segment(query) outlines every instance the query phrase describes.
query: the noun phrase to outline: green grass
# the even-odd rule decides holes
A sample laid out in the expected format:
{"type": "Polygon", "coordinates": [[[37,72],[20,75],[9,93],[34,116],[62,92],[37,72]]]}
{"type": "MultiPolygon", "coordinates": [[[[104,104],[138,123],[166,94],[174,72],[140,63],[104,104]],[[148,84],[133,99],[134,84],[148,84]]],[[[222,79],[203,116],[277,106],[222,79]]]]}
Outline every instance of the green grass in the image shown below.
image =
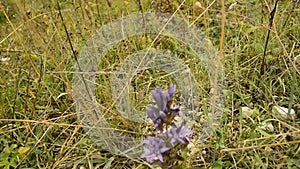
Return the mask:
{"type": "MultiPolygon", "coordinates": [[[[63,25],[67,28],[75,52],[80,52],[86,41],[103,25],[123,16],[139,11],[139,4],[134,0],[123,1],[119,0],[72,1],[64,0],[60,2],[64,23],[60,19],[57,1],[29,1],[13,0],[8,2],[4,1],[0,11],[0,58],[9,58],[9,61],[0,61],[0,168],[110,168],[147,168],[146,162],[118,156],[101,149],[87,136],[78,120],[73,104],[72,91],[72,72],[75,61],[63,25]]],[[[300,168],[300,122],[299,118],[300,104],[300,76],[296,73],[284,51],[288,54],[299,70],[300,44],[300,1],[279,1],[275,15],[276,31],[271,31],[266,53],[265,73],[261,76],[260,72],[269,24],[269,14],[268,5],[272,11],[275,2],[253,0],[247,1],[231,1],[225,1],[226,11],[225,37],[222,63],[225,70],[225,88],[226,99],[224,112],[220,125],[208,141],[202,144],[198,138],[205,115],[200,117],[193,129],[196,133],[193,138],[194,148],[184,165],[189,168],[300,168]],[[273,105],[293,108],[297,112],[294,120],[282,119],[272,112],[273,105]],[[244,117],[241,113],[242,106],[253,109],[251,117],[244,117]],[[273,125],[273,130],[262,129],[261,125],[267,122],[273,125]]],[[[106,111],[105,116],[114,128],[137,132],[137,135],[145,135],[151,126],[147,124],[136,124],[120,117],[113,105],[110,75],[128,55],[151,46],[154,35],[132,37],[122,42],[108,52],[99,69],[100,73],[97,77],[97,101],[106,111]]],[[[203,11],[203,15],[194,23],[212,42],[216,49],[219,49],[221,32],[221,2],[217,1],[205,12],[204,11],[212,1],[201,2],[201,7],[194,6],[196,0],[187,0],[177,12],[192,23],[203,11]]],[[[201,91],[200,96],[201,112],[207,113],[209,109],[210,87],[209,78],[205,69],[200,62],[195,61],[193,56],[185,45],[171,38],[161,37],[155,42],[153,47],[161,49],[169,49],[188,65],[193,73],[201,91]]],[[[134,93],[131,97],[138,110],[144,110],[150,100],[150,91],[159,85],[165,88],[171,83],[176,83],[174,79],[164,72],[156,70],[148,70],[133,78],[132,84],[134,93]]],[[[145,0],[141,3],[143,10],[175,13],[181,1],[160,0],[156,1],[145,0]]],[[[179,101],[179,92],[175,99],[179,101]]]]}

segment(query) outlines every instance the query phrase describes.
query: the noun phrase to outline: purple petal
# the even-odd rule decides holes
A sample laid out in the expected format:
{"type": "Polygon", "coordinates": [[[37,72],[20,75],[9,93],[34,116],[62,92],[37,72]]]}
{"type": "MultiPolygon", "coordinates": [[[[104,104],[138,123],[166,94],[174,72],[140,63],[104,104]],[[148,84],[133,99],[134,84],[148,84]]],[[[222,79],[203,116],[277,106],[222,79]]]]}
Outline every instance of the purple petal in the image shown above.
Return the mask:
{"type": "Polygon", "coordinates": [[[141,155],[141,158],[147,158],[145,159],[149,162],[151,162],[156,158],[158,158],[162,163],[163,157],[162,153],[163,153],[169,150],[171,148],[165,147],[164,146],[164,141],[158,137],[157,136],[155,137],[151,136],[147,136],[147,140],[144,141],[145,145],[146,143],[147,145],[148,146],[144,147],[144,154],[141,155]]]}
{"type": "Polygon", "coordinates": [[[160,154],[157,156],[160,161],[163,162],[163,158],[161,154],[160,154]]]}
{"type": "Polygon", "coordinates": [[[185,137],[185,138],[188,142],[192,142],[191,141],[189,137],[185,137]]]}
{"type": "Polygon", "coordinates": [[[188,129],[188,128],[184,126],[180,126],[178,127],[175,125],[173,125],[171,129],[168,130],[168,133],[167,133],[171,143],[174,144],[178,142],[180,142],[184,144],[186,139],[189,143],[190,141],[190,140],[188,136],[193,133],[193,132],[188,129]]]}
{"type": "Polygon", "coordinates": [[[155,121],[158,117],[159,119],[159,110],[156,108],[152,106],[146,108],[146,112],[149,118],[153,121],[155,121]]]}
{"type": "Polygon", "coordinates": [[[174,85],[170,85],[169,89],[168,90],[169,97],[172,98],[174,95],[176,91],[176,86],[174,85]]]}
{"type": "Polygon", "coordinates": [[[182,116],[184,116],[184,113],[181,111],[180,106],[172,106],[171,109],[175,116],[178,115],[181,117],[182,116]]]}
{"type": "Polygon", "coordinates": [[[167,114],[163,111],[159,111],[159,115],[161,119],[165,120],[167,118],[167,114]]]}
{"type": "Polygon", "coordinates": [[[157,105],[159,110],[164,111],[168,100],[168,94],[166,92],[162,91],[162,89],[158,86],[155,88],[157,89],[152,91],[152,95],[157,105]]]}
{"type": "Polygon", "coordinates": [[[164,148],[161,148],[160,152],[161,150],[161,153],[163,153],[167,151],[171,149],[167,147],[164,148]]]}
{"type": "Polygon", "coordinates": [[[156,129],[157,127],[158,129],[161,124],[161,119],[158,119],[154,124],[154,128],[156,129]]]}
{"type": "Polygon", "coordinates": [[[154,158],[157,156],[153,155],[149,155],[141,158],[146,158],[147,162],[151,162],[156,159],[154,158]]]}

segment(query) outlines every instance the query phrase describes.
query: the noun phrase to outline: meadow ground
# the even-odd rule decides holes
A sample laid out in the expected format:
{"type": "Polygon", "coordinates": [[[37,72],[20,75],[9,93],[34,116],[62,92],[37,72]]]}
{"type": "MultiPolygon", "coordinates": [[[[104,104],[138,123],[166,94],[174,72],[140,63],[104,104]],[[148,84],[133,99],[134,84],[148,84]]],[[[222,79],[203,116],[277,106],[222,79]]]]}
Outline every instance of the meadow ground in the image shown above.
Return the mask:
{"type": "MultiPolygon", "coordinates": [[[[184,162],[177,164],[179,168],[300,168],[300,82],[300,0],[269,1],[249,0],[250,1],[231,0],[225,1],[225,27],[222,35],[222,1],[170,0],[127,0],[105,0],[81,1],[63,0],[35,1],[12,0],[10,1],[0,1],[0,133],[0,168],[146,168],[151,167],[142,159],[135,159],[122,157],[101,149],[85,132],[77,117],[72,96],[72,88],[73,66],[76,62],[76,58],[87,41],[102,26],[118,18],[134,13],[154,11],[179,15],[194,25],[208,37],[216,49],[220,51],[220,45],[223,44],[222,51],[219,56],[224,67],[224,87],[222,91],[226,98],[220,124],[208,140],[201,144],[197,137],[201,131],[201,119],[192,127],[196,134],[193,137],[193,151],[184,162]],[[272,110],[275,106],[285,107],[296,111],[294,116],[283,117],[272,110]]],[[[98,69],[96,93],[98,104],[106,109],[105,118],[109,119],[111,127],[145,134],[147,124],[135,124],[120,117],[114,107],[111,86],[111,74],[128,55],[136,51],[150,47],[169,50],[186,64],[194,75],[198,86],[201,90],[199,101],[204,120],[210,108],[209,99],[211,95],[210,77],[200,61],[195,61],[193,55],[188,53],[189,49],[183,44],[171,38],[161,37],[154,42],[155,35],[140,35],[126,39],[107,52],[98,69]]],[[[158,85],[165,87],[172,83],[176,84],[176,80],[162,71],[151,69],[133,77],[131,98],[137,109],[143,111],[149,102],[150,91],[158,85]]],[[[179,100],[180,86],[175,100],[179,100]]]]}

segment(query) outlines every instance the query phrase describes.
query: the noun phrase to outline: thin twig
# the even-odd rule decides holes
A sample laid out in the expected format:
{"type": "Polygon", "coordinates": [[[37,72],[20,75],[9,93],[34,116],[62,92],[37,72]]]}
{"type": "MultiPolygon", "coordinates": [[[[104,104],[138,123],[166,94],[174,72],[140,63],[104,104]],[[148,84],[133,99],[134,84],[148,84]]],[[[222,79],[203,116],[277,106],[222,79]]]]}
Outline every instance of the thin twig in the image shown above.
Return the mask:
{"type": "Polygon", "coordinates": [[[143,10],[141,3],[141,0],[136,0],[139,7],[140,12],[143,14],[144,13],[143,10]]]}
{"type": "MultiPolygon", "coordinates": [[[[57,4],[59,13],[59,15],[61,19],[65,32],[67,36],[68,41],[71,49],[72,53],[77,65],[78,65],[79,71],[82,72],[82,70],[77,57],[77,52],[74,50],[71,39],[70,38],[68,31],[64,22],[63,15],[62,17],[61,9],[59,3],[59,1],[57,0],[57,4]]],[[[81,76],[87,91],[88,91],[88,94],[91,100],[92,100],[92,97],[88,90],[86,82],[82,74],[81,75],[81,76]]]]}
{"type": "MultiPolygon", "coordinates": [[[[294,97],[295,88],[296,78],[296,72],[294,69],[293,73],[292,82],[291,88],[289,101],[288,108],[288,115],[290,115],[293,103],[294,97]]],[[[294,43],[290,53],[290,58],[292,55],[292,53],[295,47],[295,43],[294,43]]],[[[295,120],[294,118],[293,120],[295,120]]]]}
{"type": "Polygon", "coordinates": [[[106,0],[107,4],[108,4],[109,8],[112,8],[112,6],[109,0],[106,0]]]}
{"type": "Polygon", "coordinates": [[[78,19],[76,6],[75,5],[75,1],[73,0],[72,5],[74,10],[74,14],[76,23],[79,33],[79,34],[83,41],[85,40],[83,36],[81,27],[80,23],[78,19]]]}
{"type": "Polygon", "coordinates": [[[240,151],[245,151],[243,150],[253,149],[267,147],[272,147],[291,144],[296,144],[300,143],[300,140],[296,140],[294,141],[284,142],[276,143],[268,144],[258,145],[246,147],[236,148],[222,149],[221,152],[228,152],[235,151],[233,152],[240,151]]]}
{"type": "MultiPolygon", "coordinates": [[[[280,44],[282,48],[284,54],[288,59],[294,70],[297,72],[298,76],[300,76],[300,72],[298,68],[296,66],[294,62],[288,53],[285,46],[282,41],[279,35],[278,34],[276,27],[276,23],[274,21],[273,23],[273,29],[275,30],[271,30],[274,34],[276,38],[280,44]]],[[[266,4],[269,11],[270,11],[270,8],[266,0],[265,0],[265,4],[266,4]]]]}
{"type": "MultiPolygon", "coordinates": [[[[268,44],[270,36],[270,31],[273,24],[274,17],[275,15],[278,2],[278,0],[276,0],[275,5],[273,9],[270,14],[269,25],[269,27],[267,35],[265,44],[264,49],[263,57],[261,65],[260,74],[261,77],[264,74],[266,65],[265,61],[267,49],[268,44]]],[[[259,80],[258,83],[260,82],[259,80]]]]}
{"type": "MultiPolygon", "coordinates": [[[[23,123],[29,123],[42,124],[48,126],[52,126],[69,127],[75,127],[86,128],[91,129],[104,130],[118,131],[126,133],[135,134],[143,136],[146,136],[142,133],[140,133],[132,131],[119,129],[111,127],[104,127],[90,126],[82,125],[72,124],[60,123],[52,122],[48,120],[38,120],[20,119],[0,119],[0,122],[5,122],[16,123],[14,122],[23,123]]],[[[0,130],[0,134],[4,132],[4,130],[2,130],[1,132],[0,130]]]]}

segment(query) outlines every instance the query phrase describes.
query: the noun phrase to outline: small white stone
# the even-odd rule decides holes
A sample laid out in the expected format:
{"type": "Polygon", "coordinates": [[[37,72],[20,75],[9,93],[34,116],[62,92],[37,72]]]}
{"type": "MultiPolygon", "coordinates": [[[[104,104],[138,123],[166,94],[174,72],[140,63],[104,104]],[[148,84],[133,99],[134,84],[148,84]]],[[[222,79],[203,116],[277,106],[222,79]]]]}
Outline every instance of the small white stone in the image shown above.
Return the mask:
{"type": "Polygon", "coordinates": [[[201,8],[202,6],[200,2],[198,0],[194,5],[195,8],[201,8]]]}
{"type": "Polygon", "coordinates": [[[274,131],[274,127],[271,122],[263,122],[261,126],[259,127],[263,130],[273,132],[274,131]]]}
{"type": "Polygon", "coordinates": [[[229,10],[232,10],[237,4],[237,2],[232,3],[229,7],[229,10]]]}
{"type": "Polygon", "coordinates": [[[0,58],[1,63],[2,62],[9,61],[11,59],[9,58],[0,58]]]}
{"type": "Polygon", "coordinates": [[[290,110],[290,114],[288,114],[288,108],[278,106],[274,106],[272,109],[272,112],[280,115],[282,118],[287,119],[294,119],[295,117],[295,113],[294,109],[292,109],[290,110]]]}
{"type": "Polygon", "coordinates": [[[241,108],[242,110],[242,117],[245,118],[249,118],[255,113],[255,109],[252,109],[248,107],[243,107],[241,108]]]}

